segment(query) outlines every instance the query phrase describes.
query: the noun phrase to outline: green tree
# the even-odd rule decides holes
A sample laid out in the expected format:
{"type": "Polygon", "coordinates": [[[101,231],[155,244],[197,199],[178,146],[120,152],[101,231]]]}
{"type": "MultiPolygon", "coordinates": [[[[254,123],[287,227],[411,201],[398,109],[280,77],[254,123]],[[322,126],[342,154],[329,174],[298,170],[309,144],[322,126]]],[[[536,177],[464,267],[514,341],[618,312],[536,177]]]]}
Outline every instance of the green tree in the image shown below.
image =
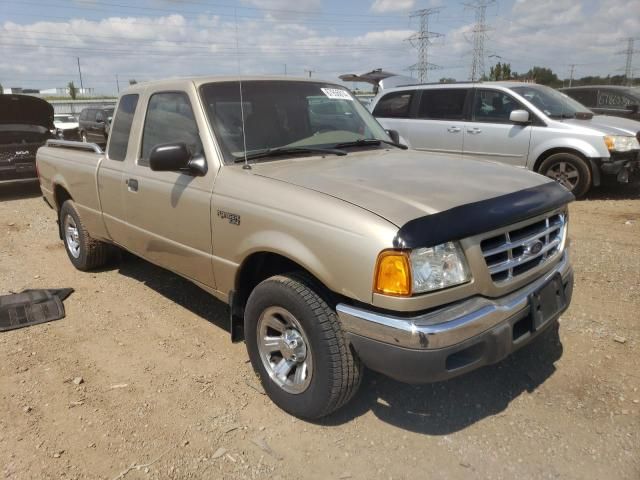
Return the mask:
{"type": "Polygon", "coordinates": [[[69,95],[71,98],[71,99],[75,100],[77,97],[77,89],[73,81],[70,81],[67,86],[69,95]]]}
{"type": "Polygon", "coordinates": [[[3,94],[4,89],[3,88],[2,84],[0,84],[0,94],[3,94]]]}
{"type": "Polygon", "coordinates": [[[512,78],[512,74],[510,64],[498,62],[495,66],[490,67],[490,73],[488,79],[493,81],[508,80],[512,78]]]}
{"type": "Polygon", "coordinates": [[[440,78],[439,83],[455,83],[456,81],[456,79],[455,78],[447,77],[442,77],[444,78],[440,78]]]}
{"type": "Polygon", "coordinates": [[[554,87],[562,86],[562,81],[558,79],[557,75],[549,68],[535,66],[529,70],[525,76],[528,80],[533,80],[537,83],[554,87]]]}

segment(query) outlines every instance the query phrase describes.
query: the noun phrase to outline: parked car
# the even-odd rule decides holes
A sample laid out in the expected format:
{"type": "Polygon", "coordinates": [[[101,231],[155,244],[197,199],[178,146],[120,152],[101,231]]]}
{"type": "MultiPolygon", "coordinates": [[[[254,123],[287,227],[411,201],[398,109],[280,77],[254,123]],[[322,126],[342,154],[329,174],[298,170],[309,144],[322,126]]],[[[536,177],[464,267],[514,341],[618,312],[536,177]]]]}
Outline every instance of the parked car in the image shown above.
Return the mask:
{"type": "Polygon", "coordinates": [[[489,82],[406,86],[383,91],[374,101],[371,108],[374,115],[385,128],[396,130],[411,147],[419,150],[454,154],[458,158],[482,158],[532,170],[554,179],[578,196],[584,195],[591,187],[600,185],[603,176],[611,176],[621,182],[625,182],[640,169],[640,122],[605,116],[595,116],[585,107],[564,94],[545,86],[518,82],[489,82]]]}
{"type": "Polygon", "coordinates": [[[558,324],[557,319],[570,303],[574,278],[567,251],[567,204],[574,196],[549,178],[494,163],[463,160],[452,162],[443,155],[411,151],[396,143],[349,91],[339,85],[308,79],[244,77],[241,81],[214,77],[163,81],[128,88],[120,97],[106,153],[93,143],[51,141],[37,153],[43,198],[57,211],[60,235],[71,263],[82,271],[101,267],[116,245],[185,277],[229,305],[232,338],[244,337],[252,364],[270,398],[283,409],[301,418],[318,418],[334,411],[353,397],[362,379],[363,365],[405,382],[417,383],[447,379],[500,360],[558,324]],[[317,121],[319,99],[324,99],[320,114],[330,113],[317,121]],[[336,112],[350,112],[348,124],[336,112]]]}
{"type": "Polygon", "coordinates": [[[568,95],[598,114],[609,115],[624,117],[636,120],[640,120],[640,87],[632,87],[605,85],[595,85],[593,86],[584,86],[563,88],[559,90],[568,95]]]}
{"type": "Polygon", "coordinates": [[[32,181],[37,178],[35,161],[37,148],[45,144],[47,139],[52,138],[51,132],[54,128],[53,121],[53,107],[47,102],[39,98],[27,95],[7,94],[0,94],[0,183],[26,181],[32,181]]]}
{"type": "Polygon", "coordinates": [[[57,138],[64,139],[75,140],[79,139],[79,122],[77,117],[67,114],[54,114],[54,119],[55,133],[57,138]]]}
{"type": "Polygon", "coordinates": [[[80,137],[83,142],[90,142],[102,145],[106,145],[108,138],[113,115],[114,111],[114,107],[90,107],[82,110],[79,117],[79,129],[80,137]]]}

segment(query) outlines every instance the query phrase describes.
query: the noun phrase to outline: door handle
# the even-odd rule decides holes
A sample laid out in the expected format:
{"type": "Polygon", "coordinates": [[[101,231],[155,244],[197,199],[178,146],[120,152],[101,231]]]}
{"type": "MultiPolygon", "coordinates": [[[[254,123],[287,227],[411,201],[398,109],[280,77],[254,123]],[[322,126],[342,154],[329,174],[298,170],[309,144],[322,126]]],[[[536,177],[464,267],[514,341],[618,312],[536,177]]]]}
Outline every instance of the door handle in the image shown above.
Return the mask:
{"type": "Polygon", "coordinates": [[[459,133],[461,131],[460,127],[454,126],[450,127],[446,130],[450,133],[459,133]]]}
{"type": "Polygon", "coordinates": [[[139,185],[137,180],[135,179],[128,179],[124,182],[128,185],[128,190],[133,192],[137,192],[138,190],[139,185]]]}
{"type": "Polygon", "coordinates": [[[478,128],[467,129],[467,133],[472,134],[478,134],[482,133],[482,130],[478,128]]]}

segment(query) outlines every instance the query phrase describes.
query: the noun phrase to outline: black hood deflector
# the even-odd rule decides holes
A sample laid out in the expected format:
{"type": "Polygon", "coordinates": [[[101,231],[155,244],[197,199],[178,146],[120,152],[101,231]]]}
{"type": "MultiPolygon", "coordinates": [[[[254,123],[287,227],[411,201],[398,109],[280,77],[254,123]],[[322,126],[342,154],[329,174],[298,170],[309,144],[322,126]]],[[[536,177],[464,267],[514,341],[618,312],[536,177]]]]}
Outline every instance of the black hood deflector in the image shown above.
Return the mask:
{"type": "Polygon", "coordinates": [[[576,198],[569,191],[556,182],[549,182],[544,184],[496,197],[452,208],[447,210],[411,220],[401,227],[394,239],[394,248],[412,248],[431,247],[449,241],[457,240],[510,225],[544,213],[567,204],[576,198]]]}
{"type": "Polygon", "coordinates": [[[35,125],[50,129],[54,128],[53,123],[54,110],[52,105],[40,98],[27,95],[5,94],[0,94],[0,125],[12,124],[35,125]]]}

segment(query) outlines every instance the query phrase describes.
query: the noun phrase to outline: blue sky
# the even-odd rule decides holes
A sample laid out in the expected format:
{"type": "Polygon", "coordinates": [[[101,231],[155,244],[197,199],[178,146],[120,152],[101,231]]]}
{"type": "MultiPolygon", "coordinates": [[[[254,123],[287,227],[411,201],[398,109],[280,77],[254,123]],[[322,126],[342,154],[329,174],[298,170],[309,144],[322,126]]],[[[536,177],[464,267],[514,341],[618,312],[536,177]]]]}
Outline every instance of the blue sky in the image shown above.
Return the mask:
{"type": "MultiPolygon", "coordinates": [[[[116,73],[122,86],[131,78],[141,81],[174,76],[213,74],[284,74],[301,76],[311,69],[313,76],[335,81],[341,73],[362,73],[378,67],[404,74],[406,68],[417,61],[417,52],[405,39],[418,29],[417,22],[409,20],[409,12],[418,8],[442,7],[439,13],[431,17],[430,30],[445,34],[432,42],[429,61],[443,68],[429,72],[429,81],[449,76],[463,81],[469,78],[471,58],[471,33],[475,14],[461,2],[406,0],[357,0],[349,2],[330,0],[74,0],[0,0],[0,81],[1,85],[41,88],[63,86],[70,80],[78,81],[76,57],[81,59],[84,85],[103,93],[116,92],[116,73]]],[[[615,54],[625,48],[624,37],[640,35],[640,3],[636,0],[583,1],[561,0],[496,1],[487,8],[487,22],[492,28],[487,37],[485,51],[487,69],[498,57],[511,63],[513,70],[523,72],[535,65],[549,66],[562,77],[568,77],[571,64],[576,64],[575,77],[593,74],[619,74],[625,62],[624,56],[615,54]]]]}

